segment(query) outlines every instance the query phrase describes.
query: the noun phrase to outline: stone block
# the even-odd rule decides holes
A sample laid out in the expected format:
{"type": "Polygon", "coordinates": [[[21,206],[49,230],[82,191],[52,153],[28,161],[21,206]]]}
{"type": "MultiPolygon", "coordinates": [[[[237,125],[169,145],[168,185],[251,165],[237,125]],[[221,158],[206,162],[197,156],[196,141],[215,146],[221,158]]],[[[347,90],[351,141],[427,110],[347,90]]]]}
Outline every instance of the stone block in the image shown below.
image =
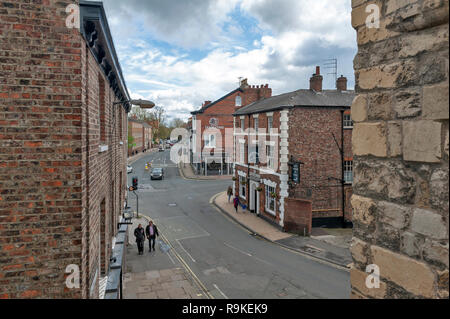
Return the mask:
{"type": "Polygon", "coordinates": [[[408,232],[406,232],[402,234],[401,241],[401,252],[411,257],[416,257],[420,256],[420,240],[415,234],[408,232]]]}
{"type": "Polygon", "coordinates": [[[373,259],[373,263],[377,265],[380,269],[380,276],[395,283],[407,291],[412,293],[418,296],[422,296],[426,298],[431,298],[435,297],[434,284],[435,286],[435,276],[433,272],[427,264],[386,249],[376,246],[371,246],[371,250],[373,259]]]}
{"type": "Polygon", "coordinates": [[[449,34],[449,29],[448,25],[444,25],[436,29],[428,30],[427,32],[415,33],[409,34],[405,36],[400,38],[401,49],[399,52],[399,57],[404,58],[414,56],[424,52],[428,52],[438,50],[447,46],[448,48],[449,34]]]}
{"type": "Polygon", "coordinates": [[[351,115],[354,122],[363,122],[367,120],[367,99],[365,95],[357,95],[353,101],[351,109],[351,115]]]}
{"type": "Polygon", "coordinates": [[[354,189],[358,192],[368,194],[372,194],[375,196],[383,196],[390,199],[390,201],[400,203],[413,203],[416,192],[414,175],[402,163],[394,162],[381,162],[373,160],[367,161],[355,161],[355,166],[354,189]]]}
{"type": "Polygon", "coordinates": [[[368,244],[365,242],[353,236],[350,248],[353,260],[360,263],[365,264],[367,263],[367,252],[368,244]]]}
{"type": "Polygon", "coordinates": [[[402,128],[400,122],[388,122],[387,126],[388,136],[388,144],[389,156],[392,157],[396,157],[402,155],[402,128]]]}
{"type": "Polygon", "coordinates": [[[427,237],[433,238],[439,240],[446,239],[448,238],[447,231],[446,223],[443,217],[435,212],[419,208],[415,208],[412,214],[411,223],[411,229],[412,231],[423,235],[427,237]]]}
{"type": "Polygon", "coordinates": [[[353,209],[353,215],[352,217],[353,221],[357,221],[366,224],[371,224],[375,219],[375,202],[371,199],[360,196],[353,194],[351,198],[351,202],[353,209]]]}
{"type": "Polygon", "coordinates": [[[370,274],[359,270],[353,267],[350,271],[350,277],[351,285],[353,289],[357,289],[362,295],[378,299],[383,299],[386,295],[386,283],[380,281],[380,288],[368,288],[366,284],[367,278],[370,274]]]}
{"type": "Polygon", "coordinates": [[[391,226],[397,229],[402,229],[408,226],[409,216],[409,208],[396,204],[388,202],[383,201],[378,203],[377,207],[378,216],[378,220],[383,223],[391,226]]]}
{"type": "Polygon", "coordinates": [[[441,149],[441,130],[442,124],[437,122],[431,121],[422,120],[418,121],[405,121],[403,124],[403,157],[405,161],[425,162],[436,163],[440,162],[442,154],[441,149]]]}
{"type": "Polygon", "coordinates": [[[439,210],[441,212],[447,212],[448,214],[449,208],[449,173],[448,169],[442,169],[440,168],[433,171],[431,175],[430,182],[430,200],[432,205],[435,210],[439,210]]]}
{"type": "Polygon", "coordinates": [[[373,93],[368,95],[368,120],[388,120],[392,118],[392,106],[393,100],[391,92],[379,92],[373,93]]]}
{"type": "Polygon", "coordinates": [[[365,25],[359,26],[357,30],[357,42],[360,47],[366,44],[385,40],[396,36],[400,34],[400,33],[387,27],[393,23],[393,17],[385,17],[380,20],[380,28],[369,28],[365,25]]]}
{"type": "Polygon", "coordinates": [[[396,93],[393,105],[393,108],[395,112],[397,117],[400,118],[414,117],[420,114],[422,110],[421,105],[421,97],[420,93],[418,89],[412,90],[403,90],[396,93]]]}
{"type": "Polygon", "coordinates": [[[447,156],[448,158],[449,156],[449,131],[448,128],[445,134],[444,147],[444,152],[447,156]]]}
{"type": "Polygon", "coordinates": [[[385,124],[378,122],[376,123],[355,123],[354,130],[352,136],[353,154],[359,156],[372,155],[380,157],[387,157],[387,141],[385,129],[385,124]]]}
{"type": "Polygon", "coordinates": [[[373,4],[377,5],[380,9],[381,12],[381,2],[379,1],[367,1],[363,5],[356,7],[353,8],[351,15],[351,21],[353,28],[356,28],[362,25],[365,25],[367,19],[370,14],[370,11],[366,13],[366,9],[368,5],[373,4]]]}
{"type": "Polygon", "coordinates": [[[440,84],[429,86],[423,87],[423,118],[427,119],[436,120],[449,120],[449,87],[448,82],[444,84],[440,84]]]}
{"type": "Polygon", "coordinates": [[[445,245],[439,242],[430,239],[426,239],[423,248],[423,255],[425,260],[431,262],[438,262],[444,265],[448,268],[449,266],[449,246],[448,241],[445,245]]]}

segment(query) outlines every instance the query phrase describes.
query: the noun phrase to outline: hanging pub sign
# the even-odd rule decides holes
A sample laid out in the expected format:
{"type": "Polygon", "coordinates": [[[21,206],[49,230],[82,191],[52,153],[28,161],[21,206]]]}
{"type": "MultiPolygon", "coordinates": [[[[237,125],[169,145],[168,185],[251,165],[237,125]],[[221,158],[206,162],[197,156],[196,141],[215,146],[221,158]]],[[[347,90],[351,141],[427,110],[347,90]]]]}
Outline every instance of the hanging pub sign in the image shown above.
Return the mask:
{"type": "Polygon", "coordinates": [[[291,159],[289,163],[288,164],[291,168],[291,174],[290,178],[292,182],[299,184],[300,182],[300,166],[304,164],[303,162],[294,160],[293,156],[291,156],[291,159]]]}
{"type": "Polygon", "coordinates": [[[291,177],[292,181],[296,183],[300,183],[300,163],[298,162],[292,164],[292,173],[291,177]]]}

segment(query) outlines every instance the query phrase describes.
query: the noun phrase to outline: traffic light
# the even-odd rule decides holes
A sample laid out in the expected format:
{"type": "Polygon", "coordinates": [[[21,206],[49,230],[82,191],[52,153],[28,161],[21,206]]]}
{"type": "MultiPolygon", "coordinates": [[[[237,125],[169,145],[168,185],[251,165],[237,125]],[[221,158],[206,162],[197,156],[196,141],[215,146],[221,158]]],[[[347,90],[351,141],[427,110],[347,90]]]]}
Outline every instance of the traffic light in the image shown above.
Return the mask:
{"type": "Polygon", "coordinates": [[[137,190],[138,188],[138,177],[133,177],[132,180],[132,186],[134,190],[137,190]]]}

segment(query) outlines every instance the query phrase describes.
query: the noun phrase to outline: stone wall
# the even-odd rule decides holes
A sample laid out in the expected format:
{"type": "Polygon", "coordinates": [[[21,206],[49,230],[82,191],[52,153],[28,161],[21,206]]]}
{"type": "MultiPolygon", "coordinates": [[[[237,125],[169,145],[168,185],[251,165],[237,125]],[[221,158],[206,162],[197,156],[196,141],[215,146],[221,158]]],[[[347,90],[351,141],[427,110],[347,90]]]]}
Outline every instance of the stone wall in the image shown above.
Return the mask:
{"type": "Polygon", "coordinates": [[[449,164],[448,141],[449,132],[448,83],[448,33],[449,1],[440,0],[402,1],[398,0],[378,1],[352,0],[352,25],[357,30],[358,53],[354,61],[357,95],[352,106],[352,114],[355,125],[353,136],[353,149],[355,165],[354,194],[352,198],[354,230],[354,237],[351,249],[354,263],[351,273],[352,298],[448,298],[449,243],[448,238],[448,171],[449,164]],[[367,288],[366,283],[366,265],[374,264],[379,267],[381,282],[379,288],[367,288]],[[367,16],[366,7],[370,4],[376,4],[380,10],[379,28],[370,28],[366,23],[367,16]]]}

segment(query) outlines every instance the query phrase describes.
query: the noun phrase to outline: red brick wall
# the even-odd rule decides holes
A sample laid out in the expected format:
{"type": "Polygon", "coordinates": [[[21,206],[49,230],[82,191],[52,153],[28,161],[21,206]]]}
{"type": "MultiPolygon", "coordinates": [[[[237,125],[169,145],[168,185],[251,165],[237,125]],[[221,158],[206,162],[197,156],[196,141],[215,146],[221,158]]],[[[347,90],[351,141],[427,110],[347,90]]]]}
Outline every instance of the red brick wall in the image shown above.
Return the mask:
{"type": "MultiPolygon", "coordinates": [[[[295,189],[296,197],[312,200],[313,217],[335,217],[342,216],[342,189],[340,181],[342,177],[341,169],[341,156],[338,147],[334,141],[332,133],[335,135],[337,141],[341,146],[342,128],[341,112],[337,109],[325,108],[296,108],[290,111],[289,118],[289,154],[294,156],[294,160],[299,160],[306,164],[301,166],[301,183],[295,189]],[[329,176],[339,180],[328,180],[329,176]]],[[[344,130],[344,143],[345,157],[351,159],[351,130],[344,130]]]]}
{"type": "MultiPolygon", "coordinates": [[[[113,227],[118,220],[124,192],[119,196],[120,180],[125,181],[125,164],[126,150],[119,143],[119,124],[115,119],[125,119],[123,107],[114,107],[116,113],[113,118],[112,93],[105,78],[105,142],[100,143],[109,145],[109,151],[99,154],[100,136],[100,108],[99,69],[78,30],[65,28],[66,6],[76,1],[49,0],[39,4],[32,4],[24,0],[10,1],[0,1],[0,258],[0,298],[87,298],[93,276],[100,265],[100,241],[105,242],[105,257],[110,252],[113,227]],[[65,268],[72,263],[80,267],[82,283],[81,289],[68,290],[65,285],[65,268]],[[105,230],[101,231],[100,202],[105,198],[105,230]]],[[[109,257],[103,262],[107,268],[109,257]]],[[[93,284],[97,292],[98,282],[93,284]]],[[[126,124],[122,123],[122,128],[126,130],[126,124]]]]}
{"type": "Polygon", "coordinates": [[[311,234],[312,224],[312,205],[311,201],[303,200],[299,199],[287,198],[285,201],[285,205],[284,228],[286,232],[296,233],[300,235],[304,235],[308,236],[311,234]]]}
{"type": "Polygon", "coordinates": [[[231,137],[226,146],[225,132],[227,128],[233,130],[233,113],[240,109],[241,107],[236,107],[236,97],[239,95],[242,99],[242,107],[265,97],[266,98],[271,96],[272,92],[270,88],[262,86],[258,88],[254,87],[245,88],[243,92],[239,91],[218,102],[203,112],[196,115],[196,120],[201,122],[201,126],[196,128],[201,130],[202,141],[201,148],[203,150],[205,145],[204,140],[205,127],[210,125],[209,123],[211,118],[217,118],[219,127],[223,126],[224,128],[220,129],[222,139],[221,143],[216,142],[216,147],[225,149],[226,148],[232,149],[233,145],[233,141],[231,137]]]}

